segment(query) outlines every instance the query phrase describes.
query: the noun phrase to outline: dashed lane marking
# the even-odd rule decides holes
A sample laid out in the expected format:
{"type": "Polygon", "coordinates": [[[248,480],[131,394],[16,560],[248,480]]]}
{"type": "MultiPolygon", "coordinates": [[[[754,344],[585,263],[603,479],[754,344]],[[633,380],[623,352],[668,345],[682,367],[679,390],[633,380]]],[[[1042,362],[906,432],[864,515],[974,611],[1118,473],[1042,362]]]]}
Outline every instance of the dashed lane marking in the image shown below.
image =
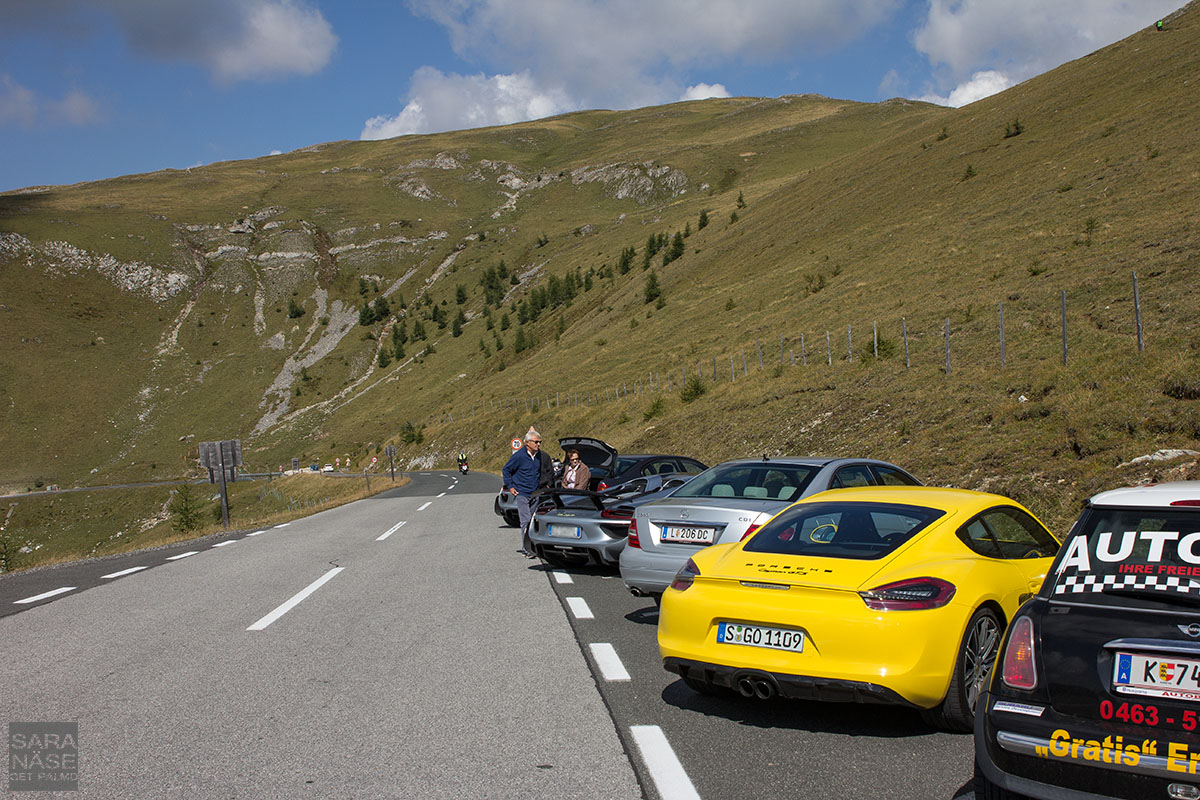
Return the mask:
{"type": "Polygon", "coordinates": [[[288,522],[287,522],[272,526],[276,529],[283,528],[288,526],[292,523],[288,522]]]}
{"type": "Polygon", "coordinates": [[[266,532],[265,528],[264,530],[260,530],[247,534],[247,536],[257,536],[266,532]]]}
{"type": "Polygon", "coordinates": [[[401,521],[385,532],[376,539],[376,541],[382,541],[386,539],[406,524],[406,521],[401,521]]]}
{"type": "Polygon", "coordinates": [[[15,601],[14,604],[28,604],[40,601],[75,590],[76,587],[69,586],[67,587],[62,587],[34,596],[15,601]]]}
{"type": "Polygon", "coordinates": [[[572,576],[564,572],[556,570],[552,572],[555,580],[558,584],[573,584],[574,582],[572,576]]]}
{"type": "Polygon", "coordinates": [[[569,607],[576,619],[594,619],[594,615],[584,598],[580,597],[567,597],[566,601],[569,607]]]}
{"type": "Polygon", "coordinates": [[[645,725],[631,726],[630,731],[655,784],[659,794],[663,800],[699,800],[699,795],[662,730],[659,726],[645,725]]]}
{"type": "Polygon", "coordinates": [[[428,501],[422,505],[416,510],[420,511],[423,511],[431,505],[432,501],[428,501]]]}
{"type": "Polygon", "coordinates": [[[229,545],[236,543],[236,540],[226,540],[213,545],[213,548],[223,547],[229,545]]]}
{"type": "Polygon", "coordinates": [[[332,569],[288,600],[247,628],[248,631],[254,631],[263,630],[292,609],[343,570],[343,567],[337,567],[332,569]]]}
{"type": "Polygon", "coordinates": [[[112,579],[129,575],[148,568],[148,566],[137,566],[113,573],[101,576],[102,579],[112,579]]]}
{"type": "Polygon", "coordinates": [[[172,561],[179,560],[196,554],[199,552],[197,551],[190,551],[170,557],[165,560],[172,561]]]}
{"type": "Polygon", "coordinates": [[[613,645],[606,643],[591,643],[589,647],[603,677],[608,681],[630,681],[631,677],[619,657],[613,645]]]}

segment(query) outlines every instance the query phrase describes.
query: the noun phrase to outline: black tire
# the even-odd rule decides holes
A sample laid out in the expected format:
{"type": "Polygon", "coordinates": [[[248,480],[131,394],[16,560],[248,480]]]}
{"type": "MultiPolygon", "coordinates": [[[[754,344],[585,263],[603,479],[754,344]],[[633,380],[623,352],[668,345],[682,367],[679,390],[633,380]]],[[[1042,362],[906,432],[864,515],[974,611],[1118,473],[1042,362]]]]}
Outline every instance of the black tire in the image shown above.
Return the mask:
{"type": "Polygon", "coordinates": [[[975,706],[980,695],[987,687],[995,662],[1004,628],[996,612],[987,607],[979,609],[972,615],[959,648],[946,697],[939,706],[922,712],[922,716],[930,725],[944,730],[968,732],[973,729],[975,706]]]}
{"type": "Polygon", "coordinates": [[[976,800],[1028,800],[1025,795],[1017,794],[995,784],[989,780],[976,763],[974,775],[976,800]]]}

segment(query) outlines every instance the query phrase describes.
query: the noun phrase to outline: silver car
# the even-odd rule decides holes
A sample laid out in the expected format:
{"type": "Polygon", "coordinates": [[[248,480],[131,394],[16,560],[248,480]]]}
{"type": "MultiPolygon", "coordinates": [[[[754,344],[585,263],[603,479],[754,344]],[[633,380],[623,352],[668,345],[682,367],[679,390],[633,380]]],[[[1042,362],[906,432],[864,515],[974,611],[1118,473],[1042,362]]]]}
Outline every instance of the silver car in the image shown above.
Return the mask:
{"type": "Polygon", "coordinates": [[[601,493],[578,490],[545,490],[539,496],[540,502],[530,527],[530,536],[535,553],[553,566],[568,567],[587,565],[615,566],[624,547],[629,524],[638,505],[663,498],[692,479],[693,475],[675,473],[640,477],[601,493]]]}
{"type": "Polygon", "coordinates": [[[712,544],[740,541],[792,502],[828,489],[876,485],[920,485],[920,481],[898,466],[872,459],[769,458],[726,461],[704,472],[666,498],[641,505],[629,527],[626,545],[620,556],[620,572],[625,585],[634,595],[659,597],[691,555],[712,544]]]}

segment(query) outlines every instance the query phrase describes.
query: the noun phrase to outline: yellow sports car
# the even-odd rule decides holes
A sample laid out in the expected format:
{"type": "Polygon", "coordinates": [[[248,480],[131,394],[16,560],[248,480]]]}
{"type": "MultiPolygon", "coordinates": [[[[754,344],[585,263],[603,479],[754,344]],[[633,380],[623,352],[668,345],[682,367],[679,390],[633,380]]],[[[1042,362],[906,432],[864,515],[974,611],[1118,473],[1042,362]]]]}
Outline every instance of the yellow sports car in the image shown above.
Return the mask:
{"type": "Polygon", "coordinates": [[[786,507],[743,542],[708,547],[688,561],[663,596],[657,637],[665,668],[680,675],[690,688],[707,694],[732,689],[747,697],[786,697],[838,701],[894,703],[920,708],[928,721],[941,728],[971,730],[977,696],[986,686],[1004,628],[1022,602],[1037,591],[1061,543],[1025,507],[1000,495],[931,487],[883,486],[829,490],[786,507]]]}

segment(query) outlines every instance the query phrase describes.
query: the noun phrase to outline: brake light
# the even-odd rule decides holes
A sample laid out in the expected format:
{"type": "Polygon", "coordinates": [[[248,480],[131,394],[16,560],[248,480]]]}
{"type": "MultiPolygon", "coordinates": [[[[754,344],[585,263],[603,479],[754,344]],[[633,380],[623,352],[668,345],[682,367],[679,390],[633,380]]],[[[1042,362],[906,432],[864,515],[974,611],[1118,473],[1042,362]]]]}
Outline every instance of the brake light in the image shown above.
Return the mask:
{"type": "Polygon", "coordinates": [[[1033,623],[1031,617],[1023,616],[1016,619],[1003,657],[1001,677],[1005,685],[1015,689],[1030,690],[1036,688],[1037,682],[1033,635],[1033,623]]]}
{"type": "Polygon", "coordinates": [[[930,577],[920,577],[887,584],[859,593],[866,605],[873,610],[922,610],[939,608],[946,605],[953,597],[957,588],[947,581],[930,577]]]}
{"type": "Polygon", "coordinates": [[[551,502],[540,504],[535,513],[539,514],[545,514],[554,509],[555,505],[551,502]]]}
{"type": "Polygon", "coordinates": [[[693,560],[689,558],[685,564],[677,573],[671,585],[671,588],[679,591],[684,591],[693,584],[695,577],[699,576],[700,572],[693,560]]]}
{"type": "Polygon", "coordinates": [[[641,549],[640,541],[637,528],[636,519],[631,519],[630,521],[627,542],[627,546],[630,547],[641,549]]]}
{"type": "Polygon", "coordinates": [[[611,509],[607,508],[601,511],[600,517],[605,519],[626,520],[630,520],[634,517],[631,510],[627,508],[621,508],[611,509]]]}
{"type": "Polygon", "coordinates": [[[1170,503],[1171,506],[1178,506],[1195,507],[1200,506],[1200,500],[1178,500],[1170,503]]]}
{"type": "Polygon", "coordinates": [[[741,537],[741,541],[745,541],[747,539],[757,531],[762,525],[755,524],[749,526],[746,531],[741,537]]]}

